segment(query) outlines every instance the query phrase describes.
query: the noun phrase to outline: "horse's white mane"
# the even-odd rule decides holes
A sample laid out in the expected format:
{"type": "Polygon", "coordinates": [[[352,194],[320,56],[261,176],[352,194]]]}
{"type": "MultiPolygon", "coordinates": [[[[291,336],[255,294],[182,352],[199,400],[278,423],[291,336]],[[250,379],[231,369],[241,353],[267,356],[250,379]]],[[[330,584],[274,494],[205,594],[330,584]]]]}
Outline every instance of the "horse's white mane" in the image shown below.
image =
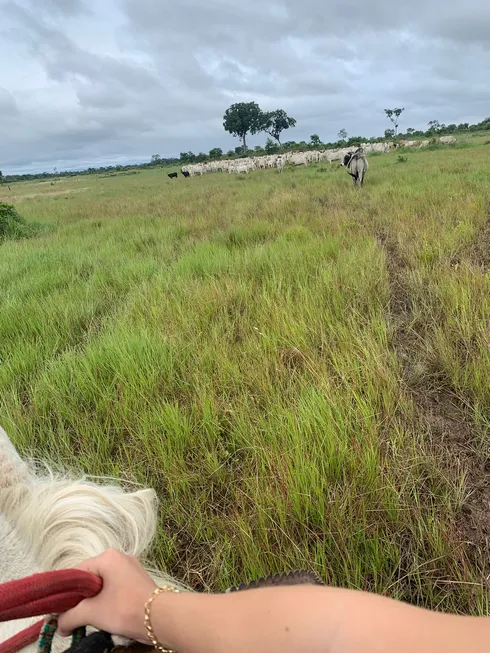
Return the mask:
{"type": "MultiPolygon", "coordinates": [[[[113,484],[93,483],[84,478],[78,479],[55,475],[47,469],[43,475],[22,461],[5,432],[0,426],[0,583],[42,571],[73,567],[90,557],[97,555],[110,547],[141,558],[145,556],[155,534],[157,518],[157,498],[155,492],[149,489],[127,491],[113,484]]],[[[17,622],[0,623],[0,642],[36,620],[31,619],[17,622]]],[[[158,573],[151,573],[157,583],[179,585],[169,577],[158,573]]],[[[59,643],[55,648],[59,651],[68,647],[59,643]]]]}
{"type": "Polygon", "coordinates": [[[155,493],[148,489],[125,493],[121,488],[111,485],[97,485],[82,479],[56,478],[51,474],[42,478],[36,477],[29,486],[18,486],[6,492],[4,500],[0,502],[0,510],[8,518],[43,570],[61,569],[75,566],[87,558],[97,555],[109,548],[117,548],[126,553],[140,557],[145,554],[155,534],[157,501],[155,493]]]}

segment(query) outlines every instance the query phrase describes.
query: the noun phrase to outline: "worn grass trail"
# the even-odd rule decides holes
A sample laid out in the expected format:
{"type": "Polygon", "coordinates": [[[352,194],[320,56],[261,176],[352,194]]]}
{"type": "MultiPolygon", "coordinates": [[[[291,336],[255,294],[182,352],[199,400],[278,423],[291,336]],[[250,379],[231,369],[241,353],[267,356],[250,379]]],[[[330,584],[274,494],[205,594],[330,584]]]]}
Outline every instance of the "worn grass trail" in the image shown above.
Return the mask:
{"type": "Polygon", "coordinates": [[[45,236],[0,246],[0,420],[23,450],[93,474],[115,475],[155,486],[162,501],[161,526],[154,554],[156,562],[198,589],[217,589],[258,575],[296,567],[314,568],[331,583],[376,591],[440,609],[482,613],[487,611],[488,436],[490,398],[486,381],[490,376],[488,265],[489,212],[488,145],[408,153],[408,162],[399,165],[396,154],[373,157],[365,189],[355,192],[344,170],[322,165],[301,170],[257,172],[247,176],[215,175],[171,182],[161,170],[134,175],[59,181],[54,184],[15,184],[0,190],[0,199],[10,195],[23,217],[47,224],[45,236]]]}

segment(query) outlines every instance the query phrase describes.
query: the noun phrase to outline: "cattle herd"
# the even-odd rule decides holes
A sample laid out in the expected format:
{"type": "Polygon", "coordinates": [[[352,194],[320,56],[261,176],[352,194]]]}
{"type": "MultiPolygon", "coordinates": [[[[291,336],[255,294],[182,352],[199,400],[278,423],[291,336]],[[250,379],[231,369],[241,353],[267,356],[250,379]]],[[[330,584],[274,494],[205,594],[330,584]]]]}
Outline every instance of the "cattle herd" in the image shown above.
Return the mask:
{"type": "MultiPolygon", "coordinates": [[[[354,182],[362,186],[368,168],[367,153],[385,153],[399,147],[412,148],[423,148],[430,145],[430,140],[418,141],[413,141],[406,141],[363,144],[362,148],[341,148],[300,152],[291,152],[261,156],[252,156],[235,159],[218,160],[193,164],[182,167],[181,173],[185,178],[214,172],[241,173],[248,173],[258,169],[277,168],[281,173],[286,166],[307,166],[311,163],[326,162],[337,162],[346,167],[354,182]]],[[[457,140],[452,136],[444,136],[439,139],[441,144],[454,144],[457,140]]],[[[178,175],[177,171],[168,174],[169,179],[176,179],[178,175]]]]}

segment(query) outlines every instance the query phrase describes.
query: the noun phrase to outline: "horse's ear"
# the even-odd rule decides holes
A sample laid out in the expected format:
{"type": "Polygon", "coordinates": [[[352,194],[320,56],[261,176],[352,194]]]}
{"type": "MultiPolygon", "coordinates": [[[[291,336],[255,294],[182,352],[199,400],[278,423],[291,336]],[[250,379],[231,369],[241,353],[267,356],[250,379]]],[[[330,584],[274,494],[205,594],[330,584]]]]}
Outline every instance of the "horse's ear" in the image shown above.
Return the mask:
{"type": "Polygon", "coordinates": [[[0,490],[9,488],[21,484],[29,483],[32,477],[26,464],[20,457],[17,451],[8,436],[0,425],[0,490]]]}

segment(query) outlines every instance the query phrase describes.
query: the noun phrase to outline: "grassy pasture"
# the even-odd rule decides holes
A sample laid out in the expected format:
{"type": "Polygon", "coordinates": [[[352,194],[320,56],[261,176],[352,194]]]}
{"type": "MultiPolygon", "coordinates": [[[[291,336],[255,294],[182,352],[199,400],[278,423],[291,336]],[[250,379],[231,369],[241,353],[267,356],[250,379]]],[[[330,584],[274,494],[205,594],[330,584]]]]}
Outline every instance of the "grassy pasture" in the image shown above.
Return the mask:
{"type": "Polygon", "coordinates": [[[97,475],[106,474],[155,486],[161,499],[161,524],[153,560],[196,589],[215,589],[275,571],[300,567],[315,568],[329,583],[375,591],[437,609],[486,614],[488,609],[490,465],[488,430],[490,423],[490,206],[489,147],[482,139],[467,147],[414,151],[373,157],[365,188],[356,192],[344,170],[326,164],[284,171],[258,171],[249,175],[215,175],[170,181],[162,169],[135,174],[13,184],[0,187],[0,199],[13,202],[23,218],[45,224],[41,237],[0,245],[0,421],[22,451],[97,475]]]}

